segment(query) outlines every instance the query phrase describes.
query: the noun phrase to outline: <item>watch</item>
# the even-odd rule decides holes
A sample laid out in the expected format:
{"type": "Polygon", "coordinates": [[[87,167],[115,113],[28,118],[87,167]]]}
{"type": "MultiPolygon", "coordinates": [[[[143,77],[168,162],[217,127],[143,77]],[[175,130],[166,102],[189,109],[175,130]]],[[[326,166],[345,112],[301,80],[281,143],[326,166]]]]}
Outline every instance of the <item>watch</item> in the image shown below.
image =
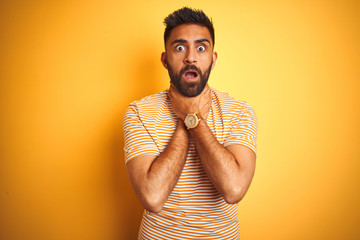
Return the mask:
{"type": "Polygon", "coordinates": [[[200,119],[201,120],[196,114],[197,113],[192,113],[194,114],[189,114],[185,117],[184,122],[184,123],[187,128],[187,129],[191,129],[196,127],[199,123],[200,119]]]}

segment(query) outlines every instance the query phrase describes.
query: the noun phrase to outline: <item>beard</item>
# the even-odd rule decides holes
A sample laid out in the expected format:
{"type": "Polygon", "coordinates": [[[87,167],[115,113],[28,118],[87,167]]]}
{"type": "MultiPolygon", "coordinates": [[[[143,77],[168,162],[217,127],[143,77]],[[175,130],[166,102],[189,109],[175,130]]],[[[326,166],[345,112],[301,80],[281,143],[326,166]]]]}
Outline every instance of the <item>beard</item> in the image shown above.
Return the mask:
{"type": "Polygon", "coordinates": [[[187,97],[196,97],[202,92],[206,85],[211,71],[211,67],[213,62],[212,60],[211,63],[205,72],[203,74],[200,69],[193,65],[188,65],[181,70],[179,74],[176,74],[170,64],[167,62],[168,71],[171,81],[179,92],[184,96],[187,97]],[[182,77],[187,70],[195,70],[198,74],[200,78],[200,81],[196,82],[190,82],[182,81],[182,77]]]}

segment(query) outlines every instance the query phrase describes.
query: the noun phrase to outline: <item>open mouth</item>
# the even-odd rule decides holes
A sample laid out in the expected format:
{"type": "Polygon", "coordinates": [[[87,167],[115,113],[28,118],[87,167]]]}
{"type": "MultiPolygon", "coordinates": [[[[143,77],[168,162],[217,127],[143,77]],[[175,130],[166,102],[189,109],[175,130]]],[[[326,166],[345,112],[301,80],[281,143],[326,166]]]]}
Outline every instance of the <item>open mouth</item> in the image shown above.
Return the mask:
{"type": "Polygon", "coordinates": [[[189,80],[197,78],[199,74],[198,73],[197,71],[193,70],[187,70],[189,71],[185,71],[184,75],[186,79],[191,79],[189,80]]]}

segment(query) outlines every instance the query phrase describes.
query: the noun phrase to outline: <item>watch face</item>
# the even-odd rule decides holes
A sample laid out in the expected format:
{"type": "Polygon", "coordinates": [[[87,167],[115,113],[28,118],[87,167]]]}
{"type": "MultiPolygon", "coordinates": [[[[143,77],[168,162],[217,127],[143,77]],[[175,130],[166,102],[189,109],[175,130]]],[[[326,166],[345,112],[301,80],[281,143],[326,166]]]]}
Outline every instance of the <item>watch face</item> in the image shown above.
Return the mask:
{"type": "Polygon", "coordinates": [[[190,114],[188,115],[187,115],[184,122],[185,122],[185,124],[188,128],[192,128],[192,127],[196,126],[197,122],[197,119],[195,115],[194,114],[190,114]]]}

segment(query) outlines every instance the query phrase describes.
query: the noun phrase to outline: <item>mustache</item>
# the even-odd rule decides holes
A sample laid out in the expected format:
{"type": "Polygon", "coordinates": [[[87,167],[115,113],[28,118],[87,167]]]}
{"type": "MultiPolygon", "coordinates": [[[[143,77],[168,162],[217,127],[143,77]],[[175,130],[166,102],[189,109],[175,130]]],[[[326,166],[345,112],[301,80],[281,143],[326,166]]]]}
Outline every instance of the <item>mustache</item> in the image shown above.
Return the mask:
{"type": "Polygon", "coordinates": [[[202,73],[201,70],[194,65],[188,65],[184,67],[180,72],[180,76],[184,74],[185,71],[190,70],[195,70],[201,77],[202,73]]]}

